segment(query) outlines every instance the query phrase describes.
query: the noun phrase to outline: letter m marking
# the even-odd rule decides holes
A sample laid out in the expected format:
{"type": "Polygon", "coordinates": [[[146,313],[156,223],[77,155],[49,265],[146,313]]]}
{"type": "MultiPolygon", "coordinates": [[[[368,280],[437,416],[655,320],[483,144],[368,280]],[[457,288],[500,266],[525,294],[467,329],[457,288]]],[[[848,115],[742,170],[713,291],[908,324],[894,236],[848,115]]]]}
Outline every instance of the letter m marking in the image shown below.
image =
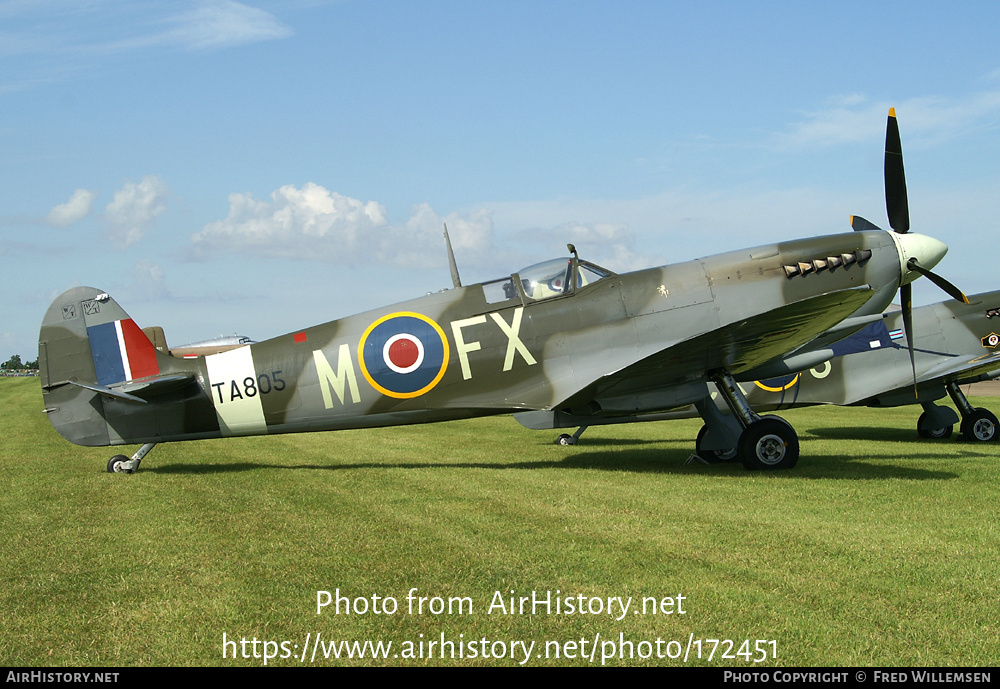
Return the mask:
{"type": "Polygon", "coordinates": [[[345,405],[345,383],[349,388],[352,403],[360,403],[360,397],[358,385],[349,345],[343,344],[339,347],[337,370],[335,371],[330,365],[322,350],[314,350],[313,354],[324,402],[325,409],[331,409],[334,405],[332,393],[335,393],[341,405],[345,405]]]}

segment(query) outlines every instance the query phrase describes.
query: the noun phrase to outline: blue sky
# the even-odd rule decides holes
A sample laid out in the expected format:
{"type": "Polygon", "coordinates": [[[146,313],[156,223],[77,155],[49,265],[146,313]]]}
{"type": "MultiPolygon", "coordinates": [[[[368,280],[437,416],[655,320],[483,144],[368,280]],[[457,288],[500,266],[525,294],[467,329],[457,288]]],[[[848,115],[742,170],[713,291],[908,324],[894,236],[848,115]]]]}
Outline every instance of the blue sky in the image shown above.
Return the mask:
{"type": "MultiPolygon", "coordinates": [[[[937,270],[970,292],[999,288],[993,253],[1000,207],[1000,5],[994,2],[449,2],[177,0],[170,2],[0,0],[0,282],[6,293],[0,330],[0,361],[15,353],[34,359],[38,326],[50,300],[69,287],[89,284],[112,294],[141,326],[162,325],[171,345],[237,332],[261,339],[450,286],[440,224],[448,222],[464,282],[489,279],[563,252],[571,240],[584,257],[621,271],[797,237],[848,231],[852,212],[886,227],[881,168],[886,112],[895,105],[901,127],[913,229],[942,239],[952,248],[937,270]]],[[[916,303],[943,300],[943,294],[918,280],[916,303]]]]}

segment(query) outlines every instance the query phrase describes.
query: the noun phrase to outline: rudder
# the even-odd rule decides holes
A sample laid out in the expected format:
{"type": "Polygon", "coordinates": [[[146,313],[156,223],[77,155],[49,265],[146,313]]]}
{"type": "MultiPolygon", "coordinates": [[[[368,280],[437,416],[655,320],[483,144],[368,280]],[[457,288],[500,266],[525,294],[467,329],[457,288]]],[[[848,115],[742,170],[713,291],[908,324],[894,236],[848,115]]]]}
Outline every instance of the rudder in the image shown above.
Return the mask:
{"type": "Polygon", "coordinates": [[[39,366],[43,389],[51,388],[73,381],[106,386],[157,375],[161,372],[156,351],[151,342],[122,308],[106,293],[90,287],[77,287],[64,292],[50,306],[43,321],[39,339],[39,366]]]}
{"type": "Polygon", "coordinates": [[[65,292],[54,300],[44,317],[39,336],[39,370],[47,414],[54,428],[68,440],[77,444],[92,446],[114,444],[117,439],[106,422],[104,397],[95,388],[111,389],[107,387],[161,374],[160,357],[150,341],[123,309],[106,292],[90,287],[76,287],[65,292]]]}

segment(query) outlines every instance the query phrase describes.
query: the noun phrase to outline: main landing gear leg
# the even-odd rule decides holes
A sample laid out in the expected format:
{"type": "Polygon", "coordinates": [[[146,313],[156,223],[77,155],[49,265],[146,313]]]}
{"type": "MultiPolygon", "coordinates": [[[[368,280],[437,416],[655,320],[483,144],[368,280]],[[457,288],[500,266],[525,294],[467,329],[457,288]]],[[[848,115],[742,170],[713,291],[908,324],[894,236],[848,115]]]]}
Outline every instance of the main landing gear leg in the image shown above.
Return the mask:
{"type": "Polygon", "coordinates": [[[115,455],[108,461],[107,470],[110,473],[121,473],[132,474],[138,469],[142,459],[155,447],[156,443],[148,443],[141,446],[139,450],[130,458],[123,455],[115,455]]]}
{"type": "Polygon", "coordinates": [[[735,461],[737,457],[737,445],[743,427],[732,414],[724,414],[709,396],[695,402],[695,407],[705,423],[700,430],[696,439],[696,452],[688,460],[687,464],[695,460],[706,464],[735,461]]]}
{"type": "Polygon", "coordinates": [[[590,426],[581,426],[573,435],[566,434],[562,434],[556,439],[556,444],[561,445],[575,445],[583,433],[590,426]]]}
{"type": "Polygon", "coordinates": [[[995,415],[987,409],[972,407],[957,383],[951,381],[945,385],[948,392],[962,416],[960,428],[962,434],[967,441],[986,442],[996,440],[1000,434],[1000,425],[995,415]]]}
{"type": "Polygon", "coordinates": [[[749,470],[771,470],[793,468],[797,462],[799,451],[799,445],[797,435],[792,427],[782,418],[775,416],[759,416],[753,409],[731,375],[726,370],[716,374],[712,378],[733,414],[743,428],[737,444],[737,453],[745,468],[749,470]]]}

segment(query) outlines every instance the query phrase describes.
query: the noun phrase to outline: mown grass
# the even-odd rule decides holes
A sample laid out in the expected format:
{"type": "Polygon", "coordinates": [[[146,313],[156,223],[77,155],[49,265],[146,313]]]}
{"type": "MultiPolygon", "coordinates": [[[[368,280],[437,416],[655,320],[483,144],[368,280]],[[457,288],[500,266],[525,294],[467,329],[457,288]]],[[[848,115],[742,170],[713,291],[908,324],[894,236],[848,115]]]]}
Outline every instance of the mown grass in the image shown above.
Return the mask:
{"type": "MultiPolygon", "coordinates": [[[[997,445],[917,440],[914,408],[884,410],[817,408],[785,413],[801,437],[802,457],[796,470],[753,474],[736,465],[684,465],[700,422],[686,421],[589,429],[578,447],[556,447],[553,433],[527,431],[506,417],[425,426],[158,445],[135,476],[106,474],[110,448],[77,448],[58,437],[43,415],[38,380],[0,379],[0,405],[6,421],[0,443],[0,665],[260,665],[263,659],[223,658],[222,637],[287,641],[297,657],[308,634],[334,639],[405,641],[535,640],[538,653],[546,641],[618,640],[759,639],[777,640],[777,657],[760,665],[992,665],[1000,655],[997,445]],[[533,590],[584,596],[685,597],[685,615],[520,615],[486,614],[496,591],[527,595],[533,590]],[[349,597],[393,596],[400,604],[395,615],[316,613],[316,590],[336,590],[349,597]],[[473,614],[407,615],[405,596],[414,586],[422,596],[471,597],[473,614]]],[[[514,659],[389,659],[323,660],[323,664],[513,665],[514,659]]],[[[681,660],[633,658],[608,664],[680,664],[681,660]]],[[[532,658],[529,664],[586,664],[586,660],[532,658]]],[[[751,661],[715,658],[710,664],[757,668],[751,661]]],[[[298,664],[289,657],[268,664],[298,664]]]]}

